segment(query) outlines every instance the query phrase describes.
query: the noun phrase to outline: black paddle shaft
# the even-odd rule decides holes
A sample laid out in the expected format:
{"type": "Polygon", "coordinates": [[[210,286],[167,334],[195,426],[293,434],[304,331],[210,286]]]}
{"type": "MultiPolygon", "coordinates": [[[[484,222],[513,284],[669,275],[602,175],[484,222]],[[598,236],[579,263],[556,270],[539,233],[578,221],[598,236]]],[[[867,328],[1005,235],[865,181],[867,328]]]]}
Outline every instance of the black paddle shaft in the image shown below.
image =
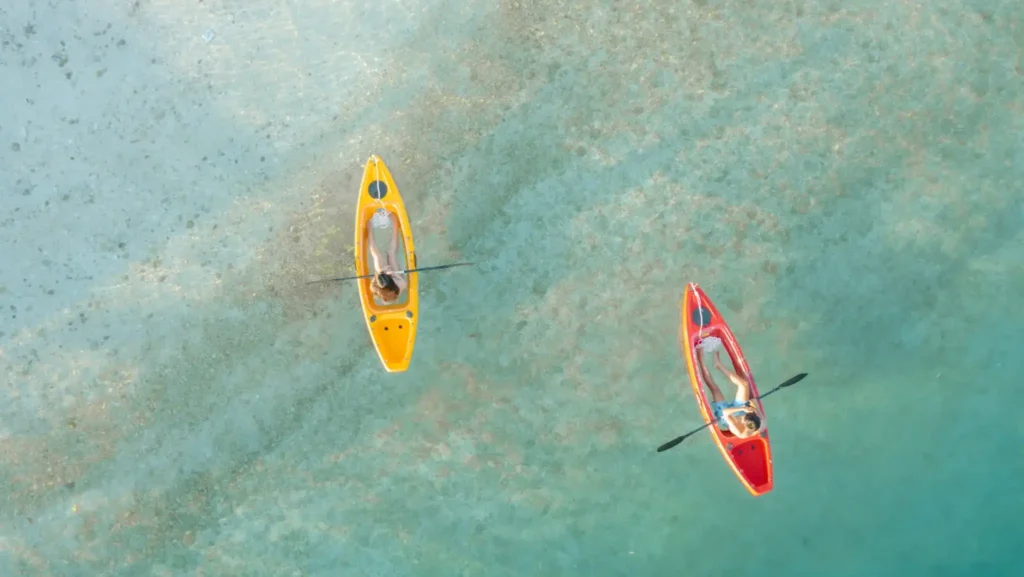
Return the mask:
{"type": "MultiPolygon", "coordinates": [[[[713,425],[714,421],[702,425],[702,426],[672,440],[658,447],[657,452],[662,452],[672,448],[678,445],[691,436],[713,425]]],[[[801,373],[789,379],[763,395],[761,395],[751,400],[762,400],[768,396],[784,388],[791,386],[804,379],[809,373],[801,373]]]]}
{"type": "MultiPolygon", "coordinates": [[[[473,265],[475,263],[469,262],[465,262],[463,263],[457,263],[412,269],[400,271],[396,271],[396,273],[403,274],[433,270],[439,270],[456,267],[473,265]]],[[[337,281],[354,280],[374,277],[378,274],[367,274],[365,275],[356,276],[333,278],[310,281],[306,284],[337,281]]]]}

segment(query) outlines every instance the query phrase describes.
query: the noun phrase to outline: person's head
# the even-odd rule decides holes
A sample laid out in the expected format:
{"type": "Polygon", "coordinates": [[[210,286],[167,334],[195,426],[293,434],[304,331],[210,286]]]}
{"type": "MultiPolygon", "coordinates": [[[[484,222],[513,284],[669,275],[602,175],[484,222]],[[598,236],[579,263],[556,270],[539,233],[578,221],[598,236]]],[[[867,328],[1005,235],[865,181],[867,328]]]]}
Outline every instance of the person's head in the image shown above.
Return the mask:
{"type": "Polygon", "coordinates": [[[373,278],[370,284],[372,293],[386,303],[396,301],[401,291],[394,280],[389,274],[384,273],[380,273],[373,278]]]}
{"type": "Polygon", "coordinates": [[[759,416],[754,412],[746,412],[743,418],[743,422],[746,427],[747,431],[751,432],[755,432],[760,428],[761,424],[761,420],[759,416]]]}

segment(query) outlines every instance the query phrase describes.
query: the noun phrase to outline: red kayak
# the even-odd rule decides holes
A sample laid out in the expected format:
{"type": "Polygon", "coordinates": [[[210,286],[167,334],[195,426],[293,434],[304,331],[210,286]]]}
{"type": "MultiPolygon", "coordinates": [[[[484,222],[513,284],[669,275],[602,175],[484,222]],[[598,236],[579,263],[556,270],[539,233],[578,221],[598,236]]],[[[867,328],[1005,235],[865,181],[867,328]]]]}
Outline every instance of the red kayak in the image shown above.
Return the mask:
{"type": "MultiPolygon", "coordinates": [[[[717,337],[730,358],[736,374],[749,381],[752,397],[760,397],[753,377],[741,349],[728,325],[705,293],[694,283],[689,283],[686,288],[682,303],[681,336],[682,351],[687,363],[690,380],[705,422],[710,423],[715,420],[707,389],[703,381],[698,363],[697,348],[701,341],[709,337],[717,337]]],[[[708,428],[723,457],[749,492],[755,496],[764,495],[773,489],[773,478],[771,450],[767,427],[767,420],[763,405],[758,398],[757,402],[761,413],[765,418],[758,434],[741,440],[728,430],[721,430],[716,424],[708,428]]],[[[731,398],[727,390],[723,390],[726,398],[731,398]]]]}

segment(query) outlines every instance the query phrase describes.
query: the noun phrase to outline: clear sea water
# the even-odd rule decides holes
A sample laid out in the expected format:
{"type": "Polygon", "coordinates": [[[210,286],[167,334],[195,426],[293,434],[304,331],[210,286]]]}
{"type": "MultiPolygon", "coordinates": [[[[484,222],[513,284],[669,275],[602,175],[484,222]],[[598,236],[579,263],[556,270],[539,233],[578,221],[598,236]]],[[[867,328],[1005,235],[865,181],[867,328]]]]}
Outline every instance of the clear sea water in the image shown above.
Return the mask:
{"type": "Polygon", "coordinates": [[[1024,400],[1024,7],[1012,0],[571,2],[563,0],[202,1],[22,0],[0,10],[0,576],[813,576],[1020,576],[1024,400]],[[704,433],[661,455],[656,446],[701,424],[677,345],[680,297],[686,282],[698,282],[728,318],[762,390],[806,370],[808,379],[766,400],[775,460],[775,490],[764,498],[747,495],[704,433]],[[353,207],[363,164],[375,152],[389,164],[408,204],[421,266],[471,259],[477,266],[422,275],[419,337],[410,371],[387,375],[371,348],[354,286],[304,283],[352,271],[353,207]]]}

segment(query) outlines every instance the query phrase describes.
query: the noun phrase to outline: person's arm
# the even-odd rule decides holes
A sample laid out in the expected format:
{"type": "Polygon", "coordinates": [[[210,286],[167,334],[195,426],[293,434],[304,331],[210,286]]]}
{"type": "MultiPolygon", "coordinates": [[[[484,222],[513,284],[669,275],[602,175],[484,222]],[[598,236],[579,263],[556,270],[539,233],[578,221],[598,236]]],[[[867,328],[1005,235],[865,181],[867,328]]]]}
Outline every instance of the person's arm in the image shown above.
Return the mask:
{"type": "Polygon", "coordinates": [[[757,399],[751,399],[749,402],[749,409],[755,413],[763,422],[765,418],[758,405],[757,399]]]}
{"type": "Polygon", "coordinates": [[[749,435],[744,424],[740,422],[737,422],[737,418],[731,415],[734,413],[726,415],[725,411],[722,411],[729,429],[737,438],[747,438],[749,435]]]}
{"type": "Polygon", "coordinates": [[[407,288],[407,280],[405,274],[396,274],[392,275],[392,279],[400,291],[405,291],[407,288]]]}
{"type": "Polygon", "coordinates": [[[745,407],[731,407],[723,409],[722,414],[726,421],[731,432],[739,438],[746,438],[751,434],[746,430],[746,425],[735,415],[745,413],[749,410],[745,407]]]}

